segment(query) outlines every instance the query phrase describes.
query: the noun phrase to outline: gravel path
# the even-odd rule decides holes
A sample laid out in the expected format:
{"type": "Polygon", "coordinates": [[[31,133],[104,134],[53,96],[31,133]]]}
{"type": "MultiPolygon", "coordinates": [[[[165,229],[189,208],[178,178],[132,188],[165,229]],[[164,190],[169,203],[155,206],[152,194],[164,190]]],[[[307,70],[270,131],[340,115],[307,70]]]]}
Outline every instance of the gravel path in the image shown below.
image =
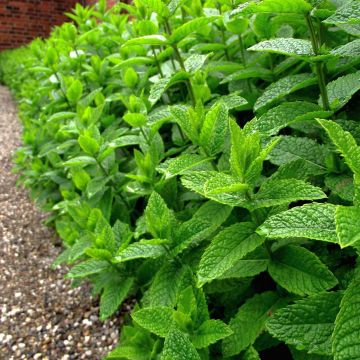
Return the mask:
{"type": "MultiPolygon", "coordinates": [[[[89,289],[86,285],[72,289],[69,281],[62,278],[67,269],[51,270],[50,265],[61,251],[53,231],[41,224],[44,217],[34,206],[25,190],[16,187],[16,175],[11,173],[11,159],[15,149],[19,146],[21,129],[16,114],[16,108],[7,89],[0,86],[0,318],[0,358],[5,360],[34,359],[64,360],[69,359],[101,359],[118,341],[118,329],[123,317],[118,314],[104,323],[99,321],[97,303],[90,298],[89,289]]],[[[122,311],[128,310],[126,305],[122,311]]]]}

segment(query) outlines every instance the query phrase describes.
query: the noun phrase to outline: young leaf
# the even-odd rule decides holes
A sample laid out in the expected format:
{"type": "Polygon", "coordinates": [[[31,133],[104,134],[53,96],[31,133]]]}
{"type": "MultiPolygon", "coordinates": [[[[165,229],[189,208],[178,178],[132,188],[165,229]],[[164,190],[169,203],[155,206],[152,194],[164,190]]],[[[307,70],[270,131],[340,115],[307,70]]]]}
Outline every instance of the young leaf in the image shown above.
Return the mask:
{"type": "Polygon", "coordinates": [[[265,328],[265,323],[272,311],[277,309],[282,303],[282,301],[275,292],[267,292],[256,295],[245,302],[245,304],[240,307],[234,318],[232,318],[229,324],[234,334],[224,339],[223,344],[223,356],[228,357],[233,356],[238,354],[249,346],[252,345],[265,328]]]}
{"type": "Polygon", "coordinates": [[[248,50],[252,51],[256,51],[274,53],[290,56],[294,56],[307,57],[314,56],[315,54],[312,48],[311,42],[309,40],[289,38],[275,38],[277,39],[268,40],[264,41],[252,46],[248,50]]]}
{"type": "Polygon", "coordinates": [[[167,45],[168,42],[166,38],[162,35],[155,34],[153,35],[148,35],[131,39],[127,40],[123,46],[142,45],[163,46],[167,45]]]}
{"type": "Polygon", "coordinates": [[[148,228],[150,232],[155,238],[166,239],[171,239],[172,227],[174,219],[173,214],[167,206],[165,202],[158,193],[154,191],[151,195],[148,202],[147,206],[145,210],[146,223],[148,228]]]}
{"type": "Polygon", "coordinates": [[[201,326],[197,329],[192,337],[191,341],[197,349],[206,348],[210,345],[215,343],[220,340],[229,336],[233,333],[229,326],[219,320],[215,320],[211,319],[206,321],[200,325],[201,326]]]}
{"type": "Polygon", "coordinates": [[[279,100],[285,96],[290,94],[296,91],[307,87],[316,84],[316,77],[312,74],[306,73],[301,74],[290,75],[283,78],[273,83],[265,89],[264,93],[258,98],[254,105],[254,110],[257,111],[265,107],[268,107],[279,100]]]}
{"type": "Polygon", "coordinates": [[[189,337],[185,334],[179,330],[173,327],[169,332],[165,339],[164,348],[162,353],[161,360],[201,360],[201,359],[195,348],[190,341],[189,337]]]}
{"type": "Polygon", "coordinates": [[[360,174],[360,149],[357,144],[351,133],[343,130],[341,126],[332,121],[318,120],[318,121],[325,130],[344,158],[346,163],[355,174],[360,174]]]}
{"type": "Polygon", "coordinates": [[[168,333],[174,322],[173,315],[173,309],[166,307],[152,307],[141,309],[132,313],[132,319],[139,325],[149,331],[161,337],[167,337],[168,333]]]}
{"type": "Polygon", "coordinates": [[[134,281],[134,278],[130,277],[121,282],[119,281],[113,281],[106,285],[100,299],[100,319],[103,321],[115,313],[123,301],[124,301],[133,285],[134,281]]]}
{"type": "Polygon", "coordinates": [[[333,342],[332,345],[332,349],[334,357],[334,360],[354,360],[359,358],[360,354],[360,345],[358,339],[358,334],[360,330],[360,324],[359,326],[358,316],[360,309],[360,300],[359,291],[360,281],[356,276],[346,290],[340,304],[340,311],[337,316],[335,322],[335,328],[332,337],[333,342]]]}
{"type": "Polygon", "coordinates": [[[328,290],[335,286],[338,283],[335,277],[319,259],[315,254],[308,250],[299,246],[287,245],[282,247],[274,253],[269,264],[268,270],[270,275],[277,283],[288,291],[300,295],[309,295],[328,290]]]}
{"type": "Polygon", "coordinates": [[[300,180],[292,179],[285,180],[267,181],[261,186],[258,192],[254,195],[249,203],[244,205],[249,209],[254,210],[260,208],[286,204],[301,200],[313,200],[326,198],[326,194],[319,188],[300,180]]]}
{"type": "Polygon", "coordinates": [[[166,254],[166,250],[163,244],[159,243],[154,243],[150,240],[145,240],[131,244],[125,249],[118,254],[113,260],[117,263],[124,262],[137,259],[146,258],[156,258],[162,256],[166,254]]]}
{"type": "Polygon", "coordinates": [[[210,109],[206,116],[201,130],[200,137],[200,144],[205,149],[207,156],[213,156],[219,153],[223,149],[228,131],[228,110],[224,103],[218,103],[210,109]]]}
{"type": "Polygon", "coordinates": [[[352,206],[337,206],[335,215],[336,227],[336,231],[339,239],[339,243],[342,248],[356,244],[360,239],[360,226],[359,222],[360,216],[360,208],[352,206]]]}
{"type": "Polygon", "coordinates": [[[198,137],[199,135],[196,126],[194,122],[191,118],[187,108],[183,106],[172,106],[170,109],[171,114],[176,122],[180,127],[181,129],[192,142],[196,144],[198,141],[198,137]]]}
{"type": "Polygon", "coordinates": [[[170,158],[160,165],[159,165],[157,169],[159,172],[164,174],[166,179],[172,178],[173,177],[187,172],[192,169],[196,170],[200,166],[209,162],[212,158],[207,158],[203,156],[195,154],[183,154],[174,158],[170,158]]]}
{"type": "Polygon", "coordinates": [[[273,336],[287,344],[301,348],[312,354],[331,355],[331,336],[334,329],[334,324],[336,316],[338,312],[342,295],[341,292],[331,292],[329,293],[322,293],[297,301],[293,304],[279,310],[266,322],[266,328],[273,336]]]}
{"type": "Polygon", "coordinates": [[[263,234],[270,238],[278,238],[301,237],[325,241],[334,243],[338,243],[338,239],[335,226],[335,214],[336,206],[331,204],[324,204],[312,203],[290,209],[284,212],[274,215],[267,219],[259,229],[260,234],[263,234]]]}
{"type": "Polygon", "coordinates": [[[83,86],[80,80],[77,79],[72,82],[72,83],[69,87],[66,92],[66,96],[72,105],[74,105],[79,101],[82,96],[83,92],[83,86]]]}
{"type": "Polygon", "coordinates": [[[235,265],[237,261],[241,259],[264,242],[264,238],[255,233],[255,226],[251,223],[245,222],[235,224],[223,230],[214,238],[209,246],[205,251],[201,259],[197,275],[199,285],[203,285],[206,283],[218,278],[235,265]]]}

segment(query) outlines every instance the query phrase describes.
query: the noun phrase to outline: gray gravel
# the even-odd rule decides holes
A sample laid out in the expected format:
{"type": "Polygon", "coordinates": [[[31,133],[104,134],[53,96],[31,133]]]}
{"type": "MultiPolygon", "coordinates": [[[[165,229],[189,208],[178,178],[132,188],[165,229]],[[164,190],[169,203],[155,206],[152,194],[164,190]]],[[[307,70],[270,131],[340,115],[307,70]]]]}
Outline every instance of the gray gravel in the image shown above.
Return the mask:
{"type": "Polygon", "coordinates": [[[90,359],[94,360],[101,359],[109,350],[113,349],[118,339],[118,329],[122,322],[123,313],[129,310],[129,306],[125,306],[120,312],[106,322],[100,322],[98,318],[98,302],[91,298],[87,285],[72,289],[68,280],[63,279],[66,269],[51,270],[50,266],[61,250],[53,230],[41,225],[45,217],[35,207],[26,190],[16,187],[17,176],[11,172],[12,165],[11,160],[15,150],[20,144],[20,126],[16,114],[16,108],[7,89],[0,86],[0,359],[8,360],[29,359],[90,359]]]}

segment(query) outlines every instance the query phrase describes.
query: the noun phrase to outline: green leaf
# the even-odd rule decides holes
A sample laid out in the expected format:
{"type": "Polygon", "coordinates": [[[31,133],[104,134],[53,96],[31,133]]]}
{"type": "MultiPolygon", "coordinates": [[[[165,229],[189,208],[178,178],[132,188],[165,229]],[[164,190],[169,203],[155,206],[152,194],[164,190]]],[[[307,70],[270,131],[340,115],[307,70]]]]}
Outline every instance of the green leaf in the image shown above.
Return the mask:
{"type": "Polygon", "coordinates": [[[360,345],[358,340],[358,336],[360,329],[360,325],[358,319],[358,315],[360,311],[360,297],[359,292],[360,284],[360,280],[356,277],[350,284],[347,289],[346,289],[340,305],[340,310],[335,321],[335,328],[332,337],[333,342],[332,345],[334,360],[354,360],[359,359],[360,353],[360,345]]]}
{"type": "Polygon", "coordinates": [[[163,163],[156,168],[159,172],[164,174],[166,179],[172,178],[172,177],[183,174],[193,169],[194,170],[198,169],[202,165],[207,163],[212,159],[200,155],[194,154],[182,154],[176,157],[168,159],[163,163]]]}
{"type": "Polygon", "coordinates": [[[356,244],[360,239],[360,226],[359,222],[360,216],[360,208],[352,206],[337,206],[335,215],[336,229],[339,240],[339,243],[342,248],[356,244]]]}
{"type": "Polygon", "coordinates": [[[229,270],[235,265],[237,261],[241,259],[246,255],[254,250],[263,243],[264,238],[256,234],[254,224],[246,222],[235,224],[223,230],[214,238],[209,246],[205,251],[200,261],[198,272],[198,282],[200,286],[222,276],[225,272],[229,270]]]}
{"type": "Polygon", "coordinates": [[[99,150],[100,147],[98,143],[95,139],[88,136],[82,135],[80,135],[78,139],[79,144],[80,146],[87,154],[92,155],[96,155],[99,150]]]}
{"type": "Polygon", "coordinates": [[[166,90],[176,83],[183,81],[189,78],[189,74],[183,71],[179,71],[174,74],[168,77],[165,77],[157,80],[156,83],[151,86],[150,91],[149,98],[148,98],[151,104],[154,105],[161,97],[166,90]]]}
{"type": "Polygon", "coordinates": [[[218,204],[212,201],[208,201],[200,207],[198,211],[193,216],[191,219],[185,222],[175,229],[175,233],[174,236],[176,245],[172,252],[175,256],[180,253],[191,245],[193,244],[197,244],[205,239],[216,231],[220,226],[229,216],[232,210],[229,206],[218,204]]]}
{"type": "Polygon", "coordinates": [[[190,73],[194,73],[202,68],[209,56],[209,54],[205,55],[197,54],[192,54],[184,61],[184,65],[187,72],[190,73]]]}
{"type": "Polygon", "coordinates": [[[338,312],[342,295],[339,291],[338,292],[322,293],[297,301],[293,304],[279,310],[267,321],[266,328],[273,336],[287,344],[292,345],[307,351],[312,354],[331,355],[331,336],[334,329],[334,324],[336,316],[338,312]]]}
{"type": "Polygon", "coordinates": [[[119,281],[113,281],[106,285],[100,299],[100,319],[103,321],[115,313],[127,296],[134,283],[134,278],[130,277],[121,282],[119,281]]]}
{"type": "Polygon", "coordinates": [[[269,70],[265,68],[259,67],[247,67],[249,68],[239,70],[231,74],[224,78],[221,82],[221,84],[228,83],[228,82],[241,80],[253,78],[260,78],[266,80],[271,80],[272,76],[272,72],[269,70]]]}
{"type": "Polygon", "coordinates": [[[183,106],[172,106],[170,109],[171,114],[176,122],[180,127],[181,129],[192,142],[196,144],[198,140],[198,132],[195,123],[191,118],[187,108],[183,106]]]}
{"type": "Polygon", "coordinates": [[[210,109],[210,110],[206,115],[201,131],[200,136],[200,144],[205,149],[207,156],[213,156],[219,153],[223,149],[228,131],[228,109],[224,103],[218,103],[210,109]]]}
{"type": "Polygon", "coordinates": [[[271,312],[279,307],[282,302],[275,292],[264,292],[264,293],[255,295],[255,296],[245,302],[245,304],[240,307],[234,318],[232,318],[229,324],[234,334],[224,339],[223,344],[223,354],[226,358],[238,354],[254,343],[257,338],[263,331],[265,327],[265,323],[271,312]]]}
{"type": "Polygon", "coordinates": [[[78,166],[85,166],[89,165],[96,164],[96,160],[92,157],[88,156],[79,156],[68,160],[63,163],[63,166],[71,167],[78,166]]]}
{"type": "Polygon", "coordinates": [[[286,136],[282,136],[280,141],[270,154],[269,159],[273,164],[278,165],[282,165],[290,162],[296,160],[301,159],[312,165],[326,171],[326,157],[328,152],[325,146],[318,143],[314,140],[309,138],[301,137],[286,136]]]}
{"type": "Polygon", "coordinates": [[[125,42],[126,43],[122,46],[141,45],[164,46],[168,43],[167,39],[163,35],[155,34],[153,35],[148,35],[131,39],[125,42]]]}
{"type": "Polygon", "coordinates": [[[354,191],[354,187],[353,178],[347,175],[328,175],[325,179],[325,183],[326,187],[330,189],[332,193],[347,201],[351,202],[353,201],[355,192],[354,191]]]}
{"type": "Polygon", "coordinates": [[[158,336],[162,337],[166,337],[168,333],[174,322],[173,315],[173,309],[166,307],[154,307],[146,308],[136,311],[131,314],[132,319],[138,324],[142,327],[158,336]]]}
{"type": "Polygon", "coordinates": [[[175,29],[169,39],[170,44],[176,44],[189,35],[201,29],[208,24],[218,18],[217,16],[212,16],[208,17],[199,17],[191,20],[183,24],[176,28],[175,29]]]}
{"type": "Polygon", "coordinates": [[[284,212],[274,215],[267,219],[259,229],[261,234],[263,234],[270,238],[278,238],[301,237],[330,242],[334,243],[338,243],[338,239],[335,226],[335,214],[336,206],[331,204],[324,204],[312,203],[290,209],[284,212]]]}
{"type": "Polygon", "coordinates": [[[118,254],[113,260],[118,263],[137,259],[146,258],[156,258],[162,256],[166,254],[166,250],[164,246],[160,243],[152,243],[151,240],[143,240],[136,243],[131,244],[125,249],[118,254]]]}
{"type": "Polygon", "coordinates": [[[336,146],[344,158],[346,163],[355,174],[360,175],[360,150],[355,140],[352,135],[348,131],[344,131],[341,126],[332,121],[318,120],[318,121],[325,130],[330,138],[336,146]]]}
{"type": "Polygon", "coordinates": [[[259,353],[256,351],[254,347],[249,347],[244,353],[242,357],[241,356],[241,360],[261,360],[260,357],[259,353]]]}
{"type": "Polygon", "coordinates": [[[261,116],[255,118],[246,124],[244,128],[245,132],[249,133],[254,131],[258,131],[262,134],[269,136],[277,134],[281,129],[290,125],[296,122],[303,121],[312,120],[318,117],[326,118],[332,115],[332,112],[323,110],[320,106],[308,102],[298,101],[296,102],[286,102],[276,107],[271,109],[261,116]]]}
{"type": "Polygon", "coordinates": [[[356,57],[360,55],[360,39],[356,39],[331,51],[332,54],[339,57],[356,57]]]}
{"type": "Polygon", "coordinates": [[[161,360],[201,360],[201,359],[195,348],[190,341],[189,337],[185,334],[176,328],[172,328],[165,339],[164,348],[162,353],[161,360]]]}
{"type": "Polygon", "coordinates": [[[294,179],[286,179],[284,180],[268,181],[264,183],[246,206],[253,211],[256,209],[290,203],[301,200],[314,200],[328,197],[321,189],[303,181],[294,179]]]}
{"type": "Polygon", "coordinates": [[[315,254],[308,250],[299,246],[290,245],[286,245],[277,250],[273,255],[269,264],[268,270],[270,275],[277,283],[288,291],[300,295],[309,295],[328,290],[335,286],[338,283],[335,277],[319,259],[315,254]]]}
{"type": "Polygon", "coordinates": [[[258,98],[254,105],[254,110],[257,111],[265,107],[268,107],[281,99],[285,96],[290,94],[296,91],[307,87],[313,85],[317,83],[316,77],[312,74],[306,73],[291,75],[284,77],[277,81],[273,83],[265,89],[264,93],[258,98]]]}
{"type": "Polygon", "coordinates": [[[248,50],[252,51],[256,51],[274,53],[290,56],[310,57],[316,55],[313,51],[311,43],[309,40],[290,38],[275,38],[277,39],[268,40],[264,41],[252,46],[248,50]]]}
{"type": "Polygon", "coordinates": [[[229,336],[233,333],[229,326],[219,320],[211,320],[204,321],[200,326],[195,332],[192,336],[191,340],[194,346],[198,349],[205,348],[212,344],[213,344],[220,340],[229,336]]]}
{"type": "Polygon", "coordinates": [[[153,280],[149,290],[148,297],[150,307],[164,306],[171,307],[175,307],[183,279],[186,273],[186,266],[179,267],[176,262],[170,262],[164,264],[158,271],[155,276],[153,280]]]}
{"type": "Polygon", "coordinates": [[[234,11],[235,13],[240,12],[247,14],[256,13],[254,14],[263,13],[277,13],[282,14],[280,13],[289,14],[304,14],[308,13],[312,9],[310,4],[304,0],[264,0],[258,3],[252,3],[244,4],[234,11]]]}
{"type": "Polygon", "coordinates": [[[330,105],[331,109],[336,111],[340,109],[347,104],[352,97],[356,92],[360,90],[360,71],[356,71],[358,72],[353,73],[340,77],[333,81],[327,84],[327,91],[330,105]]]}
{"type": "Polygon", "coordinates": [[[79,101],[82,96],[83,92],[83,86],[80,80],[77,79],[72,82],[72,83],[69,87],[66,92],[66,96],[70,103],[74,105],[79,101]]]}
{"type": "Polygon", "coordinates": [[[339,7],[335,13],[323,21],[324,23],[340,25],[338,24],[359,24],[360,12],[360,5],[358,1],[356,0],[351,0],[353,1],[348,1],[343,4],[343,5],[339,7]]]}
{"type": "Polygon", "coordinates": [[[77,279],[78,278],[83,278],[105,271],[103,270],[107,270],[110,266],[109,262],[102,260],[91,259],[80,263],[72,268],[66,275],[67,278],[77,279]]]}
{"type": "Polygon", "coordinates": [[[149,230],[152,235],[156,238],[167,239],[171,239],[172,227],[174,220],[173,214],[167,206],[165,202],[158,193],[154,191],[151,195],[148,202],[147,206],[145,210],[146,223],[149,230]]]}

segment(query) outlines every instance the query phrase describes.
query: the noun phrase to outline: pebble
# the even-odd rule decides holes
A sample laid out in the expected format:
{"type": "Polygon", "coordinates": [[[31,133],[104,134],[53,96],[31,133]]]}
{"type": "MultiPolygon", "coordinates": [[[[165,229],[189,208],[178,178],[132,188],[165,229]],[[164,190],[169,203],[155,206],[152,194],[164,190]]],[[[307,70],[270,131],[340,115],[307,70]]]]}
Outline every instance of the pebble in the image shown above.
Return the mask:
{"type": "Polygon", "coordinates": [[[20,147],[20,138],[21,126],[16,114],[17,110],[8,90],[0,85],[0,237],[1,241],[0,252],[0,284],[1,294],[0,317],[0,358],[6,360],[31,359],[48,360],[60,359],[65,360],[100,360],[117,345],[120,327],[123,321],[124,314],[132,309],[133,303],[126,304],[112,319],[102,322],[98,318],[98,300],[91,298],[90,287],[85,284],[73,289],[69,280],[63,278],[68,270],[65,266],[52,271],[51,265],[61,251],[60,243],[51,229],[42,225],[47,216],[40,212],[29,198],[27,191],[16,186],[17,176],[12,171],[12,159],[16,148],[20,147]]]}

